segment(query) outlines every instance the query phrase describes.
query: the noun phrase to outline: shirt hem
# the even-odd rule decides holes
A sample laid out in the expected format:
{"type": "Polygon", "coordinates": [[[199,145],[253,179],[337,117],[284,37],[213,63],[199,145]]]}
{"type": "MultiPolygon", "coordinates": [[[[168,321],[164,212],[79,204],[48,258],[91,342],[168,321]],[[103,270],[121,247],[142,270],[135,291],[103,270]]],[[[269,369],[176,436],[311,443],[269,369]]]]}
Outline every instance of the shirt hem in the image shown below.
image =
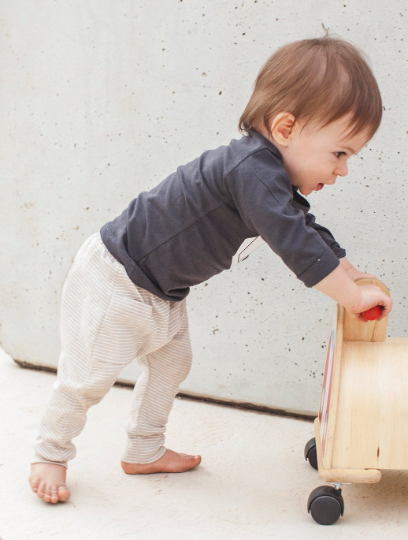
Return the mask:
{"type": "Polygon", "coordinates": [[[340,263],[338,259],[330,249],[328,248],[323,254],[315,263],[304,272],[296,277],[304,282],[305,286],[309,288],[313,287],[322,280],[340,265],[340,263]]]}

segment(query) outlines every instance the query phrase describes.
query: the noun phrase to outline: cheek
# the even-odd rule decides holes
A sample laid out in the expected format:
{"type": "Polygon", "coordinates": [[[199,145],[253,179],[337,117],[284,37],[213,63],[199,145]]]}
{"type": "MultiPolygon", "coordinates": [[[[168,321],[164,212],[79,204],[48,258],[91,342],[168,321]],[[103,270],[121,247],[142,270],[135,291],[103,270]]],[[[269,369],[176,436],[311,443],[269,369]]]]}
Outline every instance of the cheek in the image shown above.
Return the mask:
{"type": "Polygon", "coordinates": [[[322,169],[321,164],[317,159],[313,159],[313,157],[309,156],[308,156],[304,158],[304,159],[299,165],[300,169],[303,173],[305,175],[309,178],[314,176],[319,173],[322,169]]]}
{"type": "Polygon", "coordinates": [[[297,175],[307,172],[312,165],[313,161],[310,158],[310,153],[306,149],[301,146],[297,146],[299,147],[292,148],[290,152],[287,153],[287,160],[288,166],[292,172],[296,172],[297,175]]]}

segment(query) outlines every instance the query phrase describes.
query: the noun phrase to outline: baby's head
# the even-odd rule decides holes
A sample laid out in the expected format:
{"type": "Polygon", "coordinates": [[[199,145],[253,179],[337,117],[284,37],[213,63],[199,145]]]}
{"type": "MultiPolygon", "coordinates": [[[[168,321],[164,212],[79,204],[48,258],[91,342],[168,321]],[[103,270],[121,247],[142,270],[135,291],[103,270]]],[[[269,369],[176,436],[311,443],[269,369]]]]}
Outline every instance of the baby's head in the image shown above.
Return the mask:
{"type": "Polygon", "coordinates": [[[305,195],[320,189],[326,184],[334,184],[337,176],[345,176],[348,172],[347,161],[350,156],[360,151],[374,135],[380,125],[382,114],[382,100],[376,80],[362,52],[346,41],[337,38],[327,37],[298,41],[284,46],[271,56],[261,70],[256,80],[254,91],[239,123],[239,129],[246,134],[251,127],[268,138],[280,151],[292,184],[305,195]]]}

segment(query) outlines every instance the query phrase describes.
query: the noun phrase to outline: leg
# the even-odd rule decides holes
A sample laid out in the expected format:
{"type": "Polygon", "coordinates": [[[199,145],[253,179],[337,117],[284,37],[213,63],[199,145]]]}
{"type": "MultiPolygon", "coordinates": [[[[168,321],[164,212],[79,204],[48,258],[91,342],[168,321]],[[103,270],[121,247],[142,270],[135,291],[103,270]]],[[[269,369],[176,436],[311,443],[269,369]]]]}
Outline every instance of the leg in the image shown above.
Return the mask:
{"type": "Polygon", "coordinates": [[[179,472],[190,469],[198,465],[201,460],[199,456],[187,456],[168,450],[164,446],[164,434],[171,409],[180,384],[187,376],[191,368],[192,355],[188,329],[187,313],[185,308],[180,329],[171,341],[157,350],[139,359],[139,363],[145,366],[145,370],[138,380],[134,390],[130,419],[126,425],[128,440],[125,452],[122,458],[122,468],[128,473],[132,474],[156,472],[179,472]]]}
{"type": "Polygon", "coordinates": [[[122,265],[108,256],[100,238],[91,237],[79,252],[64,284],[61,315],[61,333],[62,351],[58,367],[58,376],[46,405],[39,432],[34,442],[35,456],[32,460],[32,474],[30,478],[31,488],[47,501],[57,502],[51,494],[57,473],[59,483],[64,486],[67,462],[77,454],[72,439],[80,434],[85,424],[87,410],[102,399],[113,385],[122,369],[134,359],[145,337],[152,329],[151,308],[138,300],[136,288],[127,275],[122,265]]]}

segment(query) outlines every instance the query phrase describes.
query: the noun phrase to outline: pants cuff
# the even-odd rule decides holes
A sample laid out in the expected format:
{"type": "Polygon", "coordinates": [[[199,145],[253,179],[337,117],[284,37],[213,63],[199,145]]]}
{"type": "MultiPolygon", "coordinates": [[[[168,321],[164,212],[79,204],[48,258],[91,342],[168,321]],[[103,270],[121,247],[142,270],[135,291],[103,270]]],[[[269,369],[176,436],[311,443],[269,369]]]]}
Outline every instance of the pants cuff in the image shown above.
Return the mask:
{"type": "Polygon", "coordinates": [[[162,446],[156,451],[148,454],[144,452],[139,449],[138,450],[132,449],[129,444],[122,457],[121,461],[131,464],[147,464],[152,463],[159,460],[163,456],[166,451],[166,447],[162,446]]]}
{"type": "Polygon", "coordinates": [[[43,458],[40,456],[35,456],[30,460],[30,464],[41,463],[47,463],[52,464],[65,466],[63,467],[68,468],[67,462],[60,462],[47,460],[43,458]]]}

